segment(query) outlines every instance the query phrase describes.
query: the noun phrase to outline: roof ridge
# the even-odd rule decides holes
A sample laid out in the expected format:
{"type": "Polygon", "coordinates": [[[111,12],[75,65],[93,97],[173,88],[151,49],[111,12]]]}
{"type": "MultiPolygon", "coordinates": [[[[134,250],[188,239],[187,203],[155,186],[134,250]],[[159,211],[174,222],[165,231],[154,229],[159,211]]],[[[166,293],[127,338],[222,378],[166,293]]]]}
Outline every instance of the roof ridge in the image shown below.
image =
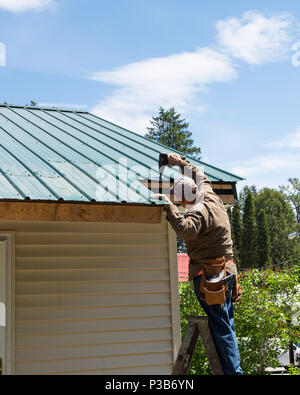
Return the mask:
{"type": "Polygon", "coordinates": [[[0,104],[0,107],[15,108],[39,110],[56,111],[62,111],[71,113],[75,113],[90,114],[88,111],[66,109],[62,109],[58,107],[43,107],[39,106],[21,105],[16,105],[4,104],[0,104]]]}

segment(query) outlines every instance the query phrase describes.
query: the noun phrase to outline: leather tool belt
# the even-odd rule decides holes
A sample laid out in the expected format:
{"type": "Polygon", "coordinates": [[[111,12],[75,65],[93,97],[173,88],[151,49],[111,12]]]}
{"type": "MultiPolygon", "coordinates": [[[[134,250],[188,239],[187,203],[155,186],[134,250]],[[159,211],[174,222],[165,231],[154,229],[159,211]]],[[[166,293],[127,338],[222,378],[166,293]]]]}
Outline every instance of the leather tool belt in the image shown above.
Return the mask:
{"type": "Polygon", "coordinates": [[[199,298],[204,301],[209,305],[223,305],[228,295],[228,282],[233,276],[235,280],[232,292],[232,300],[235,304],[241,300],[242,289],[239,284],[238,279],[236,275],[226,276],[226,263],[228,260],[224,257],[220,257],[220,258],[205,260],[201,262],[203,275],[201,279],[199,293],[199,298]]]}

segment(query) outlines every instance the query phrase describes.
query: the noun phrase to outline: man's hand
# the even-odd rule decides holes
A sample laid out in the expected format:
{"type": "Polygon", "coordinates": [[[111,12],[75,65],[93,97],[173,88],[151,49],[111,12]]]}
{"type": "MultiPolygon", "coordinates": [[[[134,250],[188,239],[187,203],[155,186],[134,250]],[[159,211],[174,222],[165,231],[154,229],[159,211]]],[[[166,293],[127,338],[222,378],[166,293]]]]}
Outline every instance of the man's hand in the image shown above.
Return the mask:
{"type": "Polygon", "coordinates": [[[173,204],[172,203],[170,199],[164,194],[155,194],[151,196],[151,199],[156,200],[161,200],[165,202],[169,205],[173,204]]]}
{"type": "Polygon", "coordinates": [[[180,155],[178,154],[168,154],[168,161],[169,161],[168,165],[171,166],[179,166],[184,163],[184,161],[180,155]]]}

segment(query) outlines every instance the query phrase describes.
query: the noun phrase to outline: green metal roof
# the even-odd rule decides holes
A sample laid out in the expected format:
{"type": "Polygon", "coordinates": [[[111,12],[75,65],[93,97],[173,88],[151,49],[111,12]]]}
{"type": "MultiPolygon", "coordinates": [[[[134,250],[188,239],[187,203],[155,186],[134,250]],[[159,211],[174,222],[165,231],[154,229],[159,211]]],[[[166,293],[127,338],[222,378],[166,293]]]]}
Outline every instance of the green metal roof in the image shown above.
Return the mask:
{"type": "MultiPolygon", "coordinates": [[[[60,200],[84,202],[93,201],[111,203],[125,203],[152,204],[151,193],[139,180],[146,178],[158,178],[158,158],[160,152],[178,152],[86,112],[23,106],[14,106],[0,105],[0,199],[60,200]]],[[[190,162],[202,168],[211,181],[237,182],[242,180],[242,178],[189,157],[190,162]]],[[[174,169],[166,168],[165,178],[179,175],[174,169]]]]}

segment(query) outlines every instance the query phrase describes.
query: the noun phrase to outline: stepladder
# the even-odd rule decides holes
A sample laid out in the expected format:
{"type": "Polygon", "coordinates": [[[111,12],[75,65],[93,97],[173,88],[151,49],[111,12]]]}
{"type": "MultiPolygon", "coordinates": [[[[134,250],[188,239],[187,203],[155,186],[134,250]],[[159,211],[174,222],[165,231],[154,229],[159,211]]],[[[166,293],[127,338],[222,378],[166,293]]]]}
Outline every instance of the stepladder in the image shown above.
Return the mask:
{"type": "Polygon", "coordinates": [[[172,375],[188,375],[199,336],[201,337],[212,375],[224,375],[218,354],[211,333],[207,317],[188,316],[188,325],[175,363],[173,368],[172,375]]]}

